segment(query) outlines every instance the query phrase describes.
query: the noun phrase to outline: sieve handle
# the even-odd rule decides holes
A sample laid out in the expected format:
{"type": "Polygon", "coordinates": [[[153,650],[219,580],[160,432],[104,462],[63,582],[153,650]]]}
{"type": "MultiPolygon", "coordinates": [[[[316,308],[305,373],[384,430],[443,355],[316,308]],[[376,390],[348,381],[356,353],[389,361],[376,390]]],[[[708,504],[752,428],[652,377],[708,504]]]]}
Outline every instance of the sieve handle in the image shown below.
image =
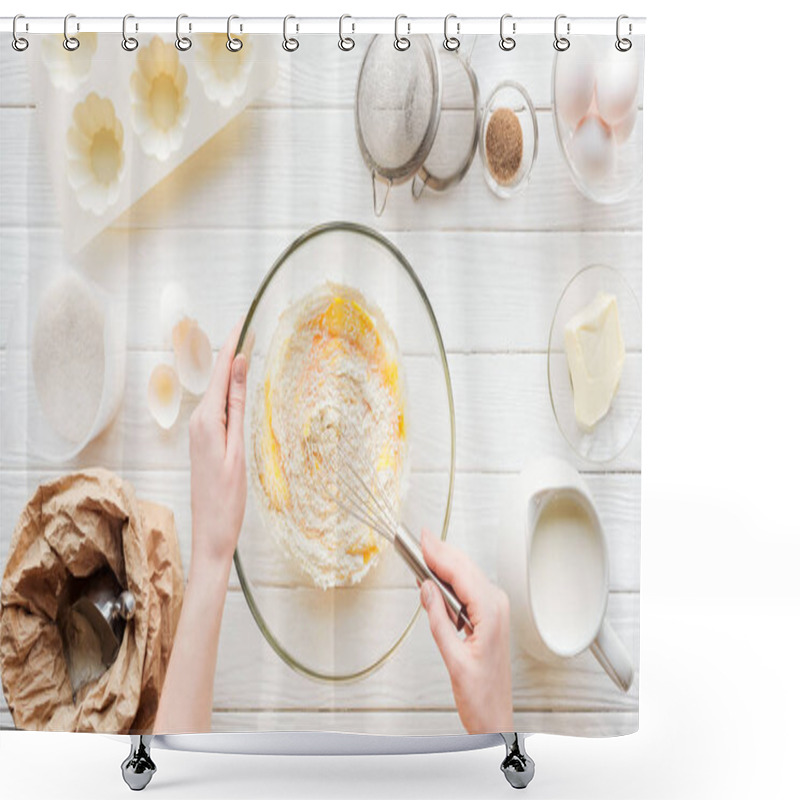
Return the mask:
{"type": "Polygon", "coordinates": [[[429,579],[436,584],[443,596],[450,617],[459,632],[464,627],[469,633],[473,633],[473,627],[467,614],[466,607],[461,602],[450,584],[440,579],[427,565],[419,541],[402,525],[398,525],[395,534],[394,544],[398,552],[411,569],[420,584],[429,579]]]}

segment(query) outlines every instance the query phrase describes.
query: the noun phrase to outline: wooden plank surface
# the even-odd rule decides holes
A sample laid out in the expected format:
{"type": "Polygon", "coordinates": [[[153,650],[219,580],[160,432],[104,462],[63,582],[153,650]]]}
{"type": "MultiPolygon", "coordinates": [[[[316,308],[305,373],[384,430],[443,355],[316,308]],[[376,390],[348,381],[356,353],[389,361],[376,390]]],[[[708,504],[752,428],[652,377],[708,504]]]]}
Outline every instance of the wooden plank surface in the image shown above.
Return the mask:
{"type": "MultiPolygon", "coordinates": [[[[271,230],[142,230],[133,235],[126,229],[110,230],[101,235],[87,251],[73,257],[65,253],[60,231],[46,230],[31,238],[25,228],[4,230],[0,245],[0,345],[6,344],[12,332],[28,328],[28,307],[34,312],[38,288],[46,284],[46,277],[29,278],[20,265],[28,263],[30,272],[43,277],[66,265],[85,270],[110,291],[122,294],[129,318],[127,339],[129,349],[162,349],[159,315],[161,290],[170,281],[179,280],[190,296],[197,317],[217,348],[222,344],[234,322],[249,305],[258,286],[280,254],[303,231],[298,228],[271,230]],[[124,264],[124,269],[110,269],[114,262],[124,264]]],[[[552,320],[560,295],[574,274],[593,263],[615,267],[640,298],[642,240],[640,232],[598,232],[396,231],[388,237],[402,251],[420,279],[431,302],[448,353],[546,352],[552,320]]],[[[417,352],[423,344],[409,333],[406,338],[417,352]]],[[[641,350],[640,340],[629,340],[625,343],[630,350],[641,350]]]]}
{"type": "MultiPolygon", "coordinates": [[[[540,353],[476,353],[466,354],[452,353],[448,359],[454,397],[456,422],[456,468],[465,471],[499,472],[516,471],[535,455],[550,454],[572,459],[572,451],[557,426],[547,385],[547,356],[540,353]]],[[[168,351],[128,351],[126,358],[126,390],[121,409],[107,430],[85,448],[81,455],[65,465],[100,464],[116,470],[125,468],[176,469],[188,466],[188,419],[197,399],[184,398],[177,424],[169,431],[162,431],[153,421],[146,406],[146,386],[151,371],[155,364],[172,361],[168,351]]],[[[409,409],[408,420],[409,439],[413,447],[416,442],[414,467],[426,471],[449,470],[450,458],[449,427],[445,406],[426,407],[425,400],[441,395],[432,390],[439,380],[441,368],[430,358],[410,356],[404,358],[409,409]]],[[[33,451],[29,443],[28,427],[40,424],[31,410],[37,402],[28,366],[28,350],[0,350],[0,374],[6,376],[2,443],[5,467],[16,468],[49,466],[47,460],[33,451]]],[[[586,471],[638,471],[640,461],[639,428],[629,446],[612,464],[580,463],[586,471]]],[[[629,354],[626,367],[632,373],[641,371],[641,356],[629,354]]],[[[625,395],[616,400],[625,404],[625,395]]]]}
{"type": "MultiPolygon", "coordinates": [[[[513,474],[493,474],[458,472],[456,478],[452,513],[447,540],[463,549],[496,580],[496,551],[501,543],[501,524],[513,474]]],[[[641,477],[636,473],[586,474],[585,478],[595,501],[609,541],[610,561],[610,587],[616,591],[637,591],[640,585],[639,530],[641,477]]],[[[188,471],[121,470],[120,475],[131,483],[140,498],[164,504],[173,510],[184,568],[188,570],[191,551],[191,519],[188,471]]],[[[275,549],[270,534],[265,530],[255,503],[249,498],[241,535],[248,579],[253,583],[289,587],[303,584],[294,573],[287,573],[283,564],[274,558],[275,549]]],[[[0,495],[4,499],[0,508],[0,563],[5,564],[11,535],[20,513],[38,485],[54,479],[60,472],[56,470],[4,470],[0,471],[0,495]]],[[[426,474],[424,484],[427,491],[438,496],[446,492],[446,476],[442,474],[426,474]]],[[[382,584],[389,586],[409,586],[408,574],[401,568],[383,577],[382,584]]],[[[239,589],[239,580],[232,569],[230,585],[233,590],[239,589]]],[[[385,560],[397,561],[387,552],[385,560]]]]}
{"type": "MultiPolygon", "coordinates": [[[[556,142],[550,111],[539,112],[539,152],[528,189],[509,202],[493,195],[484,180],[479,157],[460,185],[448,193],[425,192],[419,201],[413,200],[408,182],[392,190],[383,217],[374,218],[371,181],[353,134],[353,110],[322,108],[292,109],[248,108],[119,218],[132,227],[169,228],[242,228],[307,227],[333,219],[360,221],[385,230],[620,230],[641,230],[641,185],[625,200],[615,205],[601,205],[585,199],[574,186],[556,142]]],[[[0,141],[6,154],[0,165],[0,184],[6,187],[0,199],[0,226],[56,227],[59,219],[36,127],[35,110],[27,108],[6,108],[0,118],[0,141]],[[28,219],[29,209],[36,209],[34,221],[28,219]],[[26,192],[28,202],[18,202],[26,192]]],[[[130,154],[134,171],[136,153],[130,154]]]]}
{"type": "MultiPolygon", "coordinates": [[[[287,667],[258,632],[241,594],[230,592],[226,598],[214,690],[214,711],[235,711],[282,712],[301,708],[318,713],[317,724],[334,710],[415,710],[422,714],[454,710],[449,677],[423,617],[418,620],[408,637],[384,665],[369,678],[345,684],[312,681],[287,667]]],[[[638,706],[638,679],[627,694],[622,694],[588,653],[572,660],[569,670],[537,663],[513,646],[512,653],[512,689],[515,712],[584,712],[635,711],[638,706]]],[[[637,593],[611,593],[607,615],[638,666],[638,619],[639,599],[637,593]]],[[[288,613],[304,600],[283,592],[273,588],[271,598],[275,618],[288,613]]],[[[291,652],[303,652],[306,643],[303,631],[289,624],[282,644],[291,652]]],[[[390,620],[399,600],[388,590],[374,599],[382,605],[379,616],[390,620]]],[[[315,652],[315,664],[322,666],[338,663],[335,641],[328,652],[315,652]]],[[[454,716],[448,717],[451,727],[441,732],[459,733],[463,731],[454,716]]],[[[366,647],[370,632],[362,632],[366,647]]]]}
{"type": "MultiPolygon", "coordinates": [[[[498,56],[494,36],[461,46],[470,53],[484,99],[500,80],[517,79],[527,86],[537,108],[540,142],[530,187],[510,203],[497,199],[484,184],[479,157],[456,190],[412,201],[409,184],[393,188],[384,217],[373,216],[371,186],[353,134],[353,95],[365,37],[358,37],[357,53],[341,54],[328,37],[306,37],[298,54],[278,53],[278,83],[77,256],[65,252],[42,149],[26,59],[38,57],[36,37],[25,55],[0,47],[0,333],[0,371],[3,393],[0,456],[0,563],[4,563],[18,513],[38,483],[72,467],[101,463],[129,478],[141,496],[163,502],[174,509],[184,565],[191,556],[187,421],[195,401],[185,400],[175,431],[162,435],[146,414],[144,395],[148,373],[156,362],[170,359],[158,335],[158,300],[165,281],[176,278],[190,287],[197,314],[217,348],[279,252],[307,227],[334,218],[358,221],[385,231],[409,259],[430,296],[448,353],[457,418],[457,471],[449,538],[488,568],[491,578],[508,483],[532,455],[555,454],[572,460],[584,471],[609,537],[611,560],[610,616],[637,664],[637,680],[629,695],[620,694],[594,660],[585,655],[562,669],[537,664],[513,647],[514,698],[519,730],[609,736],[638,728],[640,432],[620,458],[607,466],[576,461],[556,426],[547,389],[546,352],[553,311],[565,283],[589,262],[616,266],[641,298],[641,186],[619,205],[601,206],[583,198],[572,183],[554,135],[550,98],[553,55],[551,37],[521,37],[514,52],[498,56]],[[42,281],[58,266],[72,265],[123,296],[128,322],[126,394],[120,413],[105,435],[70,464],[57,467],[31,455],[26,448],[26,420],[17,416],[31,387],[11,379],[27,372],[26,336],[42,281]]],[[[286,667],[257,630],[233,571],[226,603],[215,686],[213,724],[215,730],[317,729],[407,733],[461,732],[446,673],[423,618],[385,666],[369,678],[343,687],[309,681],[286,667]]],[[[248,572],[279,630],[301,604],[319,604],[303,581],[283,572],[267,548],[252,547],[248,572]]],[[[389,637],[416,606],[416,592],[403,569],[384,572],[384,589],[367,589],[389,637]]],[[[434,377],[409,320],[397,319],[408,359],[419,359],[413,370],[416,392],[434,377]]],[[[440,496],[446,483],[446,450],[440,445],[423,458],[424,492],[440,496]]],[[[249,502],[241,541],[259,542],[262,522],[249,502]]],[[[419,424],[417,434],[426,439],[444,424],[434,415],[419,424]]],[[[308,644],[288,627],[287,638],[300,651],[308,644]]],[[[13,724],[4,702],[0,702],[0,728],[13,724]]],[[[639,375],[641,341],[628,361],[639,375]]],[[[335,641],[321,660],[337,661],[335,641]]]]}

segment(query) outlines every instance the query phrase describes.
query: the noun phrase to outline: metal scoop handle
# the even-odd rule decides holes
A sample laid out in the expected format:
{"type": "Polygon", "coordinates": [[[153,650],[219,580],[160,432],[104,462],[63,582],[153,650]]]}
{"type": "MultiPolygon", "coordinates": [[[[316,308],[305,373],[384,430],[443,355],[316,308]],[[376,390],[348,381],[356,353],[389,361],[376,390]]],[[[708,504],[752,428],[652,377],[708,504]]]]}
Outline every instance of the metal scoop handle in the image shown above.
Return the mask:
{"type": "Polygon", "coordinates": [[[473,628],[468,616],[465,605],[461,603],[450,584],[438,578],[425,561],[419,541],[402,525],[397,525],[395,534],[394,544],[397,551],[414,573],[418,581],[422,584],[426,579],[434,582],[442,593],[449,615],[454,624],[459,632],[463,627],[472,634],[473,628]]]}

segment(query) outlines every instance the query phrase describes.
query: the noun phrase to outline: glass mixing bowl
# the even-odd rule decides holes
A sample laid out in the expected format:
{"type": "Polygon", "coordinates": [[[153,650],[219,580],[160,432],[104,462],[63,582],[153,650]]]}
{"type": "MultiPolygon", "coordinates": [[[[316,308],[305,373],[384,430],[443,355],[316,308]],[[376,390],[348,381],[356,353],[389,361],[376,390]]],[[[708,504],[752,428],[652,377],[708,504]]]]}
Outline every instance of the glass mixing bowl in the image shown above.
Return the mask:
{"type": "MultiPolygon", "coordinates": [[[[247,450],[253,448],[254,432],[251,414],[264,373],[264,362],[281,314],[293,303],[330,281],[359,290],[371,307],[380,309],[396,338],[405,380],[405,415],[409,468],[399,517],[418,536],[423,525],[445,539],[451,507],[455,464],[455,421],[451,383],[444,346],[430,302],[414,270],[396,246],[376,231],[354,223],[334,222],[311,229],[293,242],[280,256],[262,281],[245,319],[237,350],[248,356],[248,389],[245,440],[247,450]]],[[[249,607],[262,634],[286,664],[302,674],[322,681],[348,681],[369,675],[387,661],[413,627],[420,610],[418,588],[410,570],[389,545],[358,585],[319,589],[280,546],[254,493],[261,491],[257,474],[251,476],[244,522],[234,560],[240,583],[249,607]]]]}

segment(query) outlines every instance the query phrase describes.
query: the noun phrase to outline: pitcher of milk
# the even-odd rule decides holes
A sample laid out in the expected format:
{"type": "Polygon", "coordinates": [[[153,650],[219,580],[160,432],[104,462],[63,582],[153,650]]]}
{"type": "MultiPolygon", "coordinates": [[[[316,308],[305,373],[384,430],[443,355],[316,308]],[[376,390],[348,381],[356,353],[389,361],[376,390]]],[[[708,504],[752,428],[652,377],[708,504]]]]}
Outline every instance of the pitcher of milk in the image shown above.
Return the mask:
{"type": "Polygon", "coordinates": [[[569,463],[553,457],[537,461],[520,475],[513,502],[508,503],[509,515],[503,530],[503,540],[498,559],[501,582],[509,596],[514,631],[521,646],[536,659],[548,661],[569,659],[589,649],[617,686],[628,692],[634,677],[633,663],[622,642],[606,618],[609,584],[608,543],[585,480],[569,463]]]}

